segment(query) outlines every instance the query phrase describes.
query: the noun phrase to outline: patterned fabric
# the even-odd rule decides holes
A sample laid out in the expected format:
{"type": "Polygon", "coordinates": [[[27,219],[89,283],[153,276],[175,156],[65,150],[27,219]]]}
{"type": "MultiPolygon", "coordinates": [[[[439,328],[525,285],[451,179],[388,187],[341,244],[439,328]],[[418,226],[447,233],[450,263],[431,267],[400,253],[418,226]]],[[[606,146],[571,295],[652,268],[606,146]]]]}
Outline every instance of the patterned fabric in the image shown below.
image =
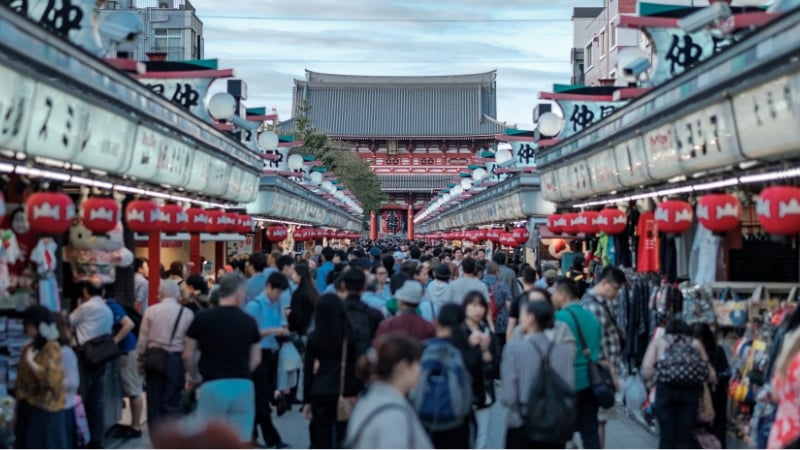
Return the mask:
{"type": "Polygon", "coordinates": [[[580,302],[581,306],[592,313],[600,323],[601,327],[601,347],[600,360],[607,360],[612,368],[615,372],[619,371],[622,348],[622,343],[620,340],[620,333],[615,324],[614,319],[609,316],[607,310],[613,310],[605,299],[594,293],[590,288],[586,293],[580,302]],[[608,308],[603,308],[604,304],[608,308]]]}
{"type": "Polygon", "coordinates": [[[494,328],[497,333],[505,333],[508,327],[509,315],[509,308],[506,307],[506,302],[512,301],[511,290],[507,284],[493,275],[486,275],[482,280],[489,290],[491,295],[495,300],[498,312],[497,317],[494,318],[494,328]]]}
{"type": "Polygon", "coordinates": [[[662,356],[655,364],[656,372],[656,381],[670,386],[684,386],[688,387],[699,386],[709,378],[709,367],[707,362],[703,360],[699,352],[695,349],[687,338],[681,336],[667,335],[666,338],[669,343],[662,356]]]}
{"type": "Polygon", "coordinates": [[[774,449],[785,448],[800,437],[800,352],[793,357],[784,380],[777,374],[773,381],[773,388],[780,400],[775,421],[769,436],[768,448],[774,449]]]}
{"type": "Polygon", "coordinates": [[[27,362],[25,356],[33,344],[29,343],[23,349],[18,369],[18,377],[16,383],[16,395],[19,400],[23,400],[33,406],[49,412],[57,412],[63,410],[66,401],[64,377],[64,371],[61,352],[61,347],[57,341],[50,341],[35,355],[34,360],[43,370],[42,377],[37,377],[27,362]]]}

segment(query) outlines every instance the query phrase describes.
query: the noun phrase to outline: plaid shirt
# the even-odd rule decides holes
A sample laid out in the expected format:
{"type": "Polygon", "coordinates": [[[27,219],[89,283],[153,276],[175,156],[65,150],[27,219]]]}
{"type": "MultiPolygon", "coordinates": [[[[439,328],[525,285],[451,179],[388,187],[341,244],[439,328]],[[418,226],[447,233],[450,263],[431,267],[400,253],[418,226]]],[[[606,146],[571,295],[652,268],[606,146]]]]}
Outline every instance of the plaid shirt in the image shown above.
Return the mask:
{"type": "Polygon", "coordinates": [[[602,306],[605,305],[610,312],[611,307],[607,301],[598,295],[590,288],[585,294],[580,302],[581,306],[592,313],[600,323],[602,332],[601,335],[601,347],[600,360],[606,359],[611,367],[617,374],[619,371],[622,349],[622,343],[620,339],[620,334],[613,318],[609,316],[607,309],[602,306]]]}

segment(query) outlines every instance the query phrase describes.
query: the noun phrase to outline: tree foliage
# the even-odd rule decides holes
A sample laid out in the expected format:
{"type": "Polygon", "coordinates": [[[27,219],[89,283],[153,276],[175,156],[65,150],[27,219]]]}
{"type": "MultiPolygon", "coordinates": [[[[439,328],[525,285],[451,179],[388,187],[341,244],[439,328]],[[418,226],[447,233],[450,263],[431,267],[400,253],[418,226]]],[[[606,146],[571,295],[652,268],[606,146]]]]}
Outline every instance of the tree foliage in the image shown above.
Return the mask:
{"type": "Polygon", "coordinates": [[[312,155],[333,173],[355,196],[363,205],[363,209],[367,214],[371,211],[378,211],[382,203],[388,200],[388,196],[382,192],[380,182],[376,174],[370,168],[368,164],[353,151],[332,140],[325,134],[313,127],[308,117],[311,105],[304,103],[300,109],[300,113],[295,119],[295,138],[302,141],[304,145],[298,152],[304,155],[312,155]]]}

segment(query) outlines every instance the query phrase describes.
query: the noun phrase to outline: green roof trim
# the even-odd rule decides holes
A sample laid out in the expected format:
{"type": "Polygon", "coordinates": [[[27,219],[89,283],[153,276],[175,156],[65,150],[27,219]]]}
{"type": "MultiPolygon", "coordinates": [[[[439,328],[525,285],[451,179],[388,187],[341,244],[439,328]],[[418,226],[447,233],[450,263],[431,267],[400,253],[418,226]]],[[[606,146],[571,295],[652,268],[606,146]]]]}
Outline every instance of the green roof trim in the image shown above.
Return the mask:
{"type": "Polygon", "coordinates": [[[304,157],[303,155],[303,160],[309,162],[315,161],[315,157],[311,155],[305,155],[304,157]]]}
{"type": "Polygon", "coordinates": [[[335,180],[331,180],[331,183],[335,185],[339,185],[340,183],[341,182],[337,179],[333,179],[335,180]]]}
{"type": "Polygon", "coordinates": [[[295,142],[295,136],[293,135],[279,135],[279,142],[295,142]]]}
{"type": "Polygon", "coordinates": [[[480,168],[484,168],[484,166],[482,165],[474,164],[470,164],[469,166],[468,164],[468,169],[471,170],[475,170],[480,168]]]}
{"type": "Polygon", "coordinates": [[[219,70],[219,59],[203,59],[201,60],[187,60],[182,62],[194,65],[204,67],[210,70],[219,70]]]}
{"type": "Polygon", "coordinates": [[[482,157],[480,158],[494,158],[495,156],[494,152],[488,151],[483,151],[480,156],[482,157]]]}
{"type": "Polygon", "coordinates": [[[454,188],[457,184],[455,183],[448,183],[448,188],[454,188]]]}
{"type": "Polygon", "coordinates": [[[459,175],[462,178],[471,178],[472,176],[473,175],[469,172],[460,172],[459,175]]]}
{"type": "Polygon", "coordinates": [[[247,108],[246,110],[246,114],[249,115],[266,115],[266,107],[256,107],[254,108],[247,108]]]}
{"type": "Polygon", "coordinates": [[[324,173],[327,172],[327,168],[323,166],[317,166],[310,169],[313,171],[324,173]]]}
{"type": "Polygon", "coordinates": [[[569,92],[577,89],[581,89],[585,87],[584,85],[574,85],[558,84],[554,84],[553,87],[553,92],[556,93],[560,93],[569,92]]]}

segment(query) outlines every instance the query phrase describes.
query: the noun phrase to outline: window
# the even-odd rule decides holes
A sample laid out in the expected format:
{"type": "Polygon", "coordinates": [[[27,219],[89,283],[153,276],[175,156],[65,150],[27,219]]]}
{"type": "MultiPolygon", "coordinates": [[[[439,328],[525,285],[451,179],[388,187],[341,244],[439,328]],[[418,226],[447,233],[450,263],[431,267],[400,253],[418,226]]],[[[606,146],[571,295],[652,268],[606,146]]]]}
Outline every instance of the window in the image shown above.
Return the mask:
{"type": "Polygon", "coordinates": [[[166,53],[168,61],[178,61],[185,60],[182,33],[183,29],[169,28],[163,29],[154,29],[153,52],[166,53]]]}
{"type": "Polygon", "coordinates": [[[599,36],[600,56],[601,58],[605,56],[606,54],[606,32],[602,31],[599,36]]]}
{"type": "Polygon", "coordinates": [[[616,26],[612,25],[611,27],[609,36],[610,40],[610,48],[612,48],[616,47],[617,43],[617,30],[616,26]]]}
{"type": "Polygon", "coordinates": [[[594,62],[593,55],[593,42],[590,42],[585,48],[585,64],[587,65],[587,69],[592,67],[594,62]]]}

